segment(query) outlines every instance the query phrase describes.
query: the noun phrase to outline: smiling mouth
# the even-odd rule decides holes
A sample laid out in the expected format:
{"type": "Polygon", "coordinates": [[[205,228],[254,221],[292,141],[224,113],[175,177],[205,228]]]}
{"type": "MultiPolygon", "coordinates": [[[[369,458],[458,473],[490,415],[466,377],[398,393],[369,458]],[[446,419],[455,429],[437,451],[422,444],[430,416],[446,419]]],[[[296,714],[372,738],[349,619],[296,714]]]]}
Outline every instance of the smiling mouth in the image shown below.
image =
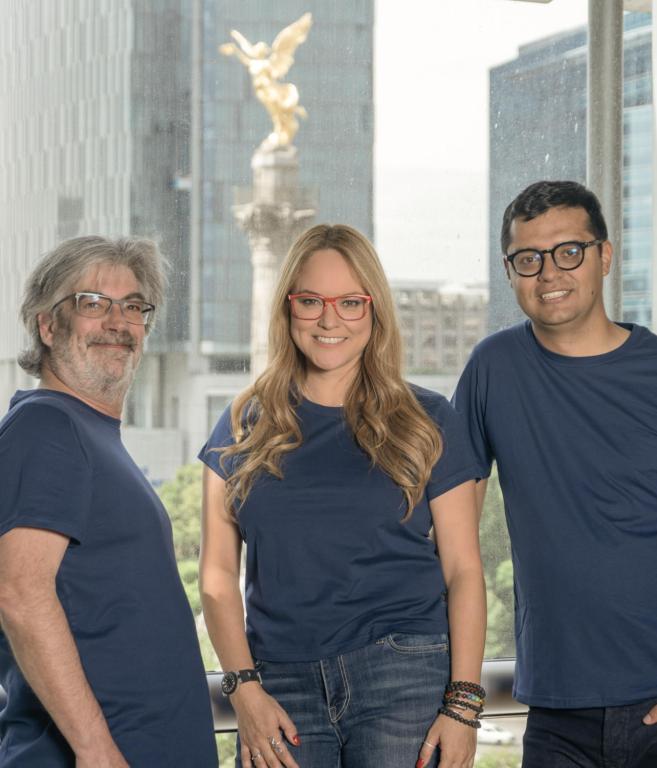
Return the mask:
{"type": "Polygon", "coordinates": [[[335,345],[346,340],[346,337],[335,337],[315,336],[314,338],[319,342],[324,344],[335,345]]]}
{"type": "Polygon", "coordinates": [[[89,346],[95,346],[102,347],[110,349],[116,349],[120,350],[133,351],[133,345],[129,344],[114,343],[94,342],[89,346]]]}
{"type": "Polygon", "coordinates": [[[563,298],[569,294],[571,290],[559,290],[546,293],[540,294],[540,300],[544,302],[550,302],[557,301],[563,298]]]}

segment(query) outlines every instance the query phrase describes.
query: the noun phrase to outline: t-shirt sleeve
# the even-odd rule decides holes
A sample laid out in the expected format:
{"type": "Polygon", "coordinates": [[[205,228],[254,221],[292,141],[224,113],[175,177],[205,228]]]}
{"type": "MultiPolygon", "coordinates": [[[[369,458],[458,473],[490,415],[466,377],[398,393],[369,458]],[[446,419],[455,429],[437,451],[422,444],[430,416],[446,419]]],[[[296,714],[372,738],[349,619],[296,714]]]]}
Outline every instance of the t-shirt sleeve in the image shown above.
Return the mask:
{"type": "Polygon", "coordinates": [[[229,404],[221,415],[208,440],[201,449],[198,455],[199,459],[222,478],[225,480],[230,472],[223,468],[220,463],[221,453],[218,449],[232,445],[235,441],[232,433],[231,420],[231,407],[229,404]]]}
{"type": "Polygon", "coordinates": [[[485,423],[485,409],[486,405],[485,386],[481,380],[480,369],[477,356],[475,352],[465,367],[452,398],[452,404],[457,412],[464,418],[467,436],[478,467],[478,479],[484,479],[490,475],[494,454],[487,435],[485,423]]]}
{"type": "Polygon", "coordinates": [[[0,437],[0,476],[2,480],[2,492],[0,496],[0,535],[18,527],[30,527],[51,530],[68,537],[76,543],[82,543],[87,524],[91,501],[92,472],[75,426],[69,416],[58,408],[40,404],[25,404],[5,426],[0,437]]]}
{"type": "Polygon", "coordinates": [[[443,442],[442,454],[433,468],[426,490],[427,498],[431,500],[459,485],[478,476],[476,464],[469,442],[463,418],[457,413],[445,398],[440,397],[432,406],[427,409],[439,428],[443,442]]]}

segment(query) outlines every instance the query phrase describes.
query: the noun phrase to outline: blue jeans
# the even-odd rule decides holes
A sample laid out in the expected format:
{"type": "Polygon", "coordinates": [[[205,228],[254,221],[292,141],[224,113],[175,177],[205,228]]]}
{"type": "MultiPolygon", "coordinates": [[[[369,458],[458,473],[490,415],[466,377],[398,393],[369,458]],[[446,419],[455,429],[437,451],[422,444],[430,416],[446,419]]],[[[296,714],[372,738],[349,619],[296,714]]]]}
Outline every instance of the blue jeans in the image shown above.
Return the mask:
{"type": "Polygon", "coordinates": [[[642,719],[656,703],[656,698],[636,704],[594,709],[554,709],[530,707],[524,739],[523,768],[655,768],[657,764],[657,725],[644,725],[642,719]]]}
{"type": "MultiPolygon", "coordinates": [[[[281,704],[296,725],[302,744],[298,747],[288,744],[290,751],[301,768],[414,768],[423,741],[441,706],[445,687],[449,679],[449,658],[447,637],[443,635],[418,635],[393,633],[363,648],[321,661],[296,663],[257,661],[265,690],[281,704]]],[[[238,736],[236,767],[241,767],[238,736]]],[[[439,758],[435,755],[430,767],[436,766],[439,758]]]]}

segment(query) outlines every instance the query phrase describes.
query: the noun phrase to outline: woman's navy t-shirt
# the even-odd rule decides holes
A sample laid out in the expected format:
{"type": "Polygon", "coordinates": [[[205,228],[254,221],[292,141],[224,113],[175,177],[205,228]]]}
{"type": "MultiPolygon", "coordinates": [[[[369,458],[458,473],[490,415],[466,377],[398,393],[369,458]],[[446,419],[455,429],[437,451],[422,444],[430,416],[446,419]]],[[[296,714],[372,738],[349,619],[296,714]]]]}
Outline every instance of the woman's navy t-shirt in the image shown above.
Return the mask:
{"type": "MultiPolygon", "coordinates": [[[[272,661],[312,661],[356,649],[395,630],[412,633],[447,633],[445,584],[433,539],[429,535],[432,524],[429,501],[475,476],[477,472],[461,419],[443,396],[414,387],[416,397],[440,429],[444,442],[443,454],[435,466],[423,498],[407,522],[401,523],[406,509],[401,489],[360,450],[343,418],[343,408],[323,406],[304,400],[297,409],[303,440],[301,446],[282,459],[283,480],[264,473],[258,477],[238,516],[241,534],[247,544],[246,577],[247,635],[254,657],[272,661]]],[[[211,450],[233,443],[229,407],[222,415],[199,458],[222,477],[228,476],[219,463],[221,453],[211,450]]]]}

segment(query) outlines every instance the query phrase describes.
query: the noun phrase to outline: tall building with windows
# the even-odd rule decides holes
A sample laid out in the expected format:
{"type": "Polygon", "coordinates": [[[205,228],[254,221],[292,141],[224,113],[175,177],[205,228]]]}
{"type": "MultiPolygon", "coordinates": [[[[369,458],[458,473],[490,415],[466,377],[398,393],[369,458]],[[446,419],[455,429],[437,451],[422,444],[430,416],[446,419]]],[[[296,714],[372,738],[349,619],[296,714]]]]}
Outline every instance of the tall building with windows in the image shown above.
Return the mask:
{"type": "Polygon", "coordinates": [[[422,281],[394,281],[391,286],[396,306],[404,346],[405,370],[410,376],[439,374],[457,376],[463,369],[475,344],[485,335],[488,300],[488,291],[485,285],[430,284],[422,281]]]}
{"type": "Polygon", "coordinates": [[[81,0],[58,3],[25,3],[20,0],[9,0],[3,4],[3,19],[0,28],[0,285],[0,398],[4,408],[15,388],[32,386],[33,380],[22,373],[14,361],[24,342],[17,315],[24,280],[37,258],[61,239],[83,232],[127,232],[129,228],[132,132],[130,122],[129,82],[133,24],[128,2],[85,3],[81,0]]]}
{"type": "Polygon", "coordinates": [[[236,61],[220,55],[217,49],[236,28],[251,41],[271,41],[286,26],[310,10],[314,23],[289,75],[308,114],[294,142],[299,151],[301,184],[316,189],[317,220],[349,222],[372,237],[373,56],[374,0],[332,5],[316,0],[281,0],[273,5],[255,0],[103,0],[65,0],[53,3],[6,0],[0,34],[0,98],[3,102],[0,150],[0,397],[5,404],[15,388],[34,385],[14,363],[23,341],[16,316],[23,279],[39,256],[62,239],[85,233],[149,235],[158,240],[171,265],[169,299],[126,407],[127,441],[154,479],[171,473],[153,454],[167,455],[171,465],[190,459],[206,436],[208,424],[247,380],[251,307],[251,268],[247,238],[235,225],[231,211],[237,189],[251,184],[251,154],[270,129],[268,115],[252,93],[250,77],[236,61]],[[194,284],[191,248],[191,158],[193,141],[201,155],[198,273],[194,284]],[[190,312],[198,312],[198,340],[191,341],[190,312]],[[197,92],[192,86],[192,71],[201,72],[197,92]],[[198,48],[193,50],[195,23],[200,31],[198,48]],[[153,440],[167,443],[160,451],[152,451],[153,440]],[[195,105],[200,122],[192,123],[195,105]]]}
{"type": "MultiPolygon", "coordinates": [[[[490,272],[489,332],[493,332],[522,318],[521,312],[510,299],[500,251],[499,234],[505,207],[524,186],[541,179],[570,179],[586,183],[586,101],[587,33],[583,28],[533,42],[520,48],[517,58],[490,71],[490,178],[489,182],[490,272]]],[[[623,277],[623,320],[651,325],[651,251],[652,121],[651,14],[628,12],[625,16],[624,49],[624,98],[623,277]]]]}
{"type": "Polygon", "coordinates": [[[374,19],[373,0],[350,3],[327,3],[320,0],[281,0],[275,3],[203,0],[203,169],[204,179],[201,320],[201,341],[203,353],[217,358],[249,358],[251,270],[245,235],[234,226],[231,210],[238,189],[251,183],[250,161],[254,150],[271,129],[271,122],[261,103],[254,96],[250,77],[238,60],[218,54],[217,44],[229,41],[231,29],[238,29],[251,43],[262,41],[271,44],[279,32],[306,12],[312,12],[313,24],[306,40],[296,51],[294,65],[284,79],[297,85],[301,103],[308,112],[294,141],[299,151],[301,184],[316,191],[317,221],[347,221],[371,237],[373,233],[373,31],[374,19]]]}

